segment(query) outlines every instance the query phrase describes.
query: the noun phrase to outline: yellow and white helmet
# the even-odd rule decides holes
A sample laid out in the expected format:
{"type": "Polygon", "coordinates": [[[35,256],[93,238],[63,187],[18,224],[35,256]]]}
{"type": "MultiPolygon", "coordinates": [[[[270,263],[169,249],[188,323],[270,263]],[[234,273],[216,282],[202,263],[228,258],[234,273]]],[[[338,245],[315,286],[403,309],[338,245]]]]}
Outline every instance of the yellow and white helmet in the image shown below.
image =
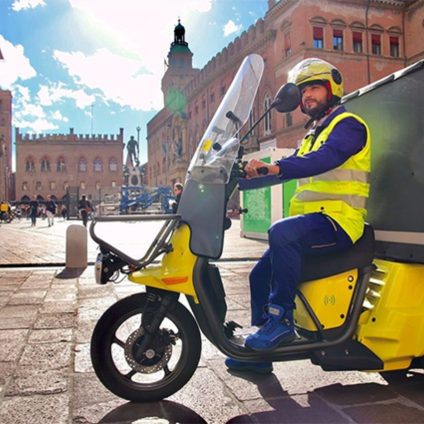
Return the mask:
{"type": "Polygon", "coordinates": [[[343,79],[341,73],[336,67],[321,59],[317,58],[308,58],[297,64],[288,74],[288,81],[298,86],[301,91],[304,86],[314,83],[319,83],[325,85],[329,93],[328,99],[330,104],[333,105],[339,101],[343,95],[343,79]]]}

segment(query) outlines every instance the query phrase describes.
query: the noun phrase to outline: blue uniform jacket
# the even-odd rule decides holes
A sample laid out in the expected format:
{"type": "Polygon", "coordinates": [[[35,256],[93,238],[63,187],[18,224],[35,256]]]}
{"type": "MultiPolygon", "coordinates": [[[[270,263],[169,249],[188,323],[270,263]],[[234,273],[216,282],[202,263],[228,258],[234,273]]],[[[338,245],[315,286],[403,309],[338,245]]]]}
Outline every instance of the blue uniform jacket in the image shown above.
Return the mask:
{"type": "MultiPolygon", "coordinates": [[[[240,190],[259,188],[276,184],[288,180],[308,177],[321,174],[342,165],[345,161],[358,152],[364,147],[366,140],[366,129],[360,122],[353,118],[346,118],[337,124],[331,133],[327,141],[317,150],[301,156],[296,156],[296,152],[291,156],[277,161],[276,164],[280,165],[281,173],[277,176],[267,176],[248,180],[246,179],[240,180],[240,190]]],[[[325,128],[334,117],[346,111],[342,105],[334,111],[316,128],[313,131],[318,138],[319,133],[325,128]]]]}

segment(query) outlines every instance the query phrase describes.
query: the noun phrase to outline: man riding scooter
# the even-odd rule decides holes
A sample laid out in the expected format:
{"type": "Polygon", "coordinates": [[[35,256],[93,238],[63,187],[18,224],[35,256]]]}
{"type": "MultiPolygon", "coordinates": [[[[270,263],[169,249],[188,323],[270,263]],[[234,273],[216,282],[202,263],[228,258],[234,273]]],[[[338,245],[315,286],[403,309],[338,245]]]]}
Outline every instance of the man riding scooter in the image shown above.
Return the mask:
{"type": "MultiPolygon", "coordinates": [[[[254,350],[267,352],[282,344],[292,342],[296,337],[293,315],[297,285],[300,279],[303,256],[309,255],[321,255],[343,250],[352,246],[363,235],[366,212],[366,203],[369,193],[370,153],[370,134],[367,124],[358,116],[348,112],[339,104],[343,93],[343,77],[336,67],[320,59],[312,58],[304,60],[295,66],[289,74],[288,81],[296,84],[301,93],[301,111],[310,117],[307,127],[308,131],[294,155],[269,164],[253,159],[248,162],[245,169],[248,178],[260,177],[260,168],[267,168],[268,174],[277,176],[283,181],[298,178],[298,186],[290,204],[289,217],[275,222],[268,230],[269,247],[252,270],[249,277],[251,296],[252,324],[260,329],[246,338],[245,345],[254,350]]],[[[265,373],[273,372],[272,362],[251,362],[227,358],[226,365],[232,370],[265,373]]]]}

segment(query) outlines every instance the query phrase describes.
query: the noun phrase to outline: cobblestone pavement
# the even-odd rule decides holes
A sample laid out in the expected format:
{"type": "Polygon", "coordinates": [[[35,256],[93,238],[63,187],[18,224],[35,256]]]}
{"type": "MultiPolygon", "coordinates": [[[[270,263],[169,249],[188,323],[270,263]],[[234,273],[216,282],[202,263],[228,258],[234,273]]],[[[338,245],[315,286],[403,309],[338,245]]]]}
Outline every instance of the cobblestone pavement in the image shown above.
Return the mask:
{"type": "MultiPolygon", "coordinates": [[[[0,273],[0,423],[10,424],[111,423],[327,423],[424,423],[424,372],[416,370],[404,378],[393,379],[390,384],[377,374],[356,372],[325,372],[308,361],[299,361],[274,364],[274,373],[267,376],[243,375],[230,373],[223,364],[224,356],[204,338],[200,365],[192,378],[184,388],[164,401],[147,404],[134,404],[118,398],[103,387],[94,374],[89,357],[89,344],[92,330],[98,318],[108,307],[119,299],[139,291],[140,287],[125,281],[115,285],[98,286],[94,282],[93,267],[89,267],[80,278],[67,280],[55,279],[60,267],[7,267],[5,259],[22,258],[22,264],[37,258],[39,265],[63,261],[65,232],[67,224],[58,222],[55,229],[39,226],[35,229],[23,228],[27,223],[21,222],[9,227],[2,225],[0,232],[3,252],[0,273]]],[[[224,256],[229,260],[219,263],[227,295],[228,317],[247,326],[249,321],[247,275],[254,262],[248,260],[236,261],[237,256],[258,256],[264,247],[263,243],[240,240],[236,226],[229,234],[224,256]]],[[[95,253],[90,247],[89,256],[95,253]]]]}
{"type": "MultiPolygon", "coordinates": [[[[66,232],[70,225],[81,225],[80,221],[64,221],[60,219],[55,219],[55,225],[49,227],[46,220],[38,219],[36,227],[31,227],[30,220],[22,219],[22,220],[0,225],[1,252],[0,259],[0,266],[13,266],[57,264],[63,264],[65,260],[66,243],[65,242],[66,232]]],[[[129,223],[123,224],[115,223],[99,224],[96,233],[109,242],[121,248],[127,253],[136,258],[142,257],[144,250],[151,242],[162,224],[153,221],[142,223],[129,223]]],[[[240,220],[234,220],[232,227],[226,234],[222,259],[258,259],[266,248],[265,242],[240,237],[240,220]]],[[[94,261],[97,254],[97,245],[88,236],[88,261],[94,261]]]]}

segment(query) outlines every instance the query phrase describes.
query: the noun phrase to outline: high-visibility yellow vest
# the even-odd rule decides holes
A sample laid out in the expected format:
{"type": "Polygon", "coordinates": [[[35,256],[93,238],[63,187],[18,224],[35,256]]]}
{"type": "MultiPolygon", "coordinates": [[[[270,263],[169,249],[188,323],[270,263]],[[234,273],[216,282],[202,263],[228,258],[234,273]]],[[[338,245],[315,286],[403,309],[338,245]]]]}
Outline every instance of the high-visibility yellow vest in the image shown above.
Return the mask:
{"type": "Polygon", "coordinates": [[[349,112],[343,112],[335,117],[329,124],[318,136],[315,140],[313,134],[307,134],[303,140],[296,156],[302,156],[310,152],[318,150],[321,145],[326,142],[331,132],[340,121],[349,117],[354,118],[365,126],[367,135],[365,146],[358,152],[337,168],[316,176],[299,179],[297,188],[291,201],[289,212],[291,216],[296,215],[320,212],[334,219],[346,232],[354,243],[360,238],[363,232],[366,214],[366,201],[369,195],[370,153],[370,146],[371,140],[369,128],[361,118],[349,112]]]}

